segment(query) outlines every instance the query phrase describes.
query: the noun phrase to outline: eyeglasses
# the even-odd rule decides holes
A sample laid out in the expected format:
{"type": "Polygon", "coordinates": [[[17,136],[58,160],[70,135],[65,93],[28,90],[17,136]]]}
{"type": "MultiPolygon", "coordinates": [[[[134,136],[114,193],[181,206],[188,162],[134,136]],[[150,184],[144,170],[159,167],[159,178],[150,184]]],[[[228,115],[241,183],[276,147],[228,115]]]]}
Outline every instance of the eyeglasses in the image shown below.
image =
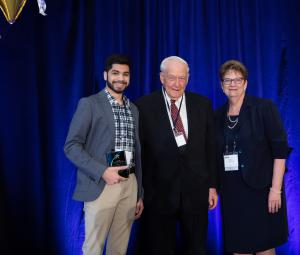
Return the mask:
{"type": "Polygon", "coordinates": [[[229,85],[227,86],[231,85],[232,81],[233,82],[237,85],[241,85],[243,83],[244,79],[245,78],[239,77],[233,79],[227,78],[223,79],[223,84],[225,85],[229,85]]]}

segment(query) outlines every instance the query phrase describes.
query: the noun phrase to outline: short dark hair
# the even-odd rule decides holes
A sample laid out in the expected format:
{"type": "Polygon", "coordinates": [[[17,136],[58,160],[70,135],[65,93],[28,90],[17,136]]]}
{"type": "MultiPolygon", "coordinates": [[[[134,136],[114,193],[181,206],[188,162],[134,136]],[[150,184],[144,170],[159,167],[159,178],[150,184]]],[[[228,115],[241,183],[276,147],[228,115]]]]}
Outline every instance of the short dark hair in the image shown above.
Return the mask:
{"type": "Polygon", "coordinates": [[[248,75],[248,71],[244,64],[236,60],[229,60],[227,61],[221,65],[219,72],[220,79],[223,80],[224,77],[227,72],[232,70],[233,71],[240,72],[245,80],[247,80],[248,75]]]}
{"type": "Polygon", "coordinates": [[[105,71],[107,72],[111,69],[113,64],[121,64],[128,65],[130,70],[130,67],[131,65],[129,57],[125,55],[119,54],[115,54],[108,57],[105,62],[105,71]]]}

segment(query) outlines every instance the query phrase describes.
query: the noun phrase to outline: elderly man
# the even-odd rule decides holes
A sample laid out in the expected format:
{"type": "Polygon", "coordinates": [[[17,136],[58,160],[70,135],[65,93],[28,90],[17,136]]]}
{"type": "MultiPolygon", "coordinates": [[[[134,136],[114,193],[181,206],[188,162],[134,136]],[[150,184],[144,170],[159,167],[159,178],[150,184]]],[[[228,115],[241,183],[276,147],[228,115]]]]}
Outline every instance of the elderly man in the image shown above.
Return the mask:
{"type": "Polygon", "coordinates": [[[163,60],[160,67],[160,79],[163,86],[160,90],[139,99],[137,103],[140,113],[140,138],[142,150],[143,185],[145,193],[144,199],[145,205],[145,214],[143,218],[144,249],[142,254],[149,254],[153,255],[162,254],[175,254],[176,248],[176,233],[177,225],[179,221],[184,250],[184,254],[205,254],[205,248],[208,214],[208,209],[214,209],[217,204],[215,154],[213,112],[210,101],[206,98],[197,94],[185,92],[189,77],[189,68],[186,61],[176,56],[172,56],[163,60]]]}

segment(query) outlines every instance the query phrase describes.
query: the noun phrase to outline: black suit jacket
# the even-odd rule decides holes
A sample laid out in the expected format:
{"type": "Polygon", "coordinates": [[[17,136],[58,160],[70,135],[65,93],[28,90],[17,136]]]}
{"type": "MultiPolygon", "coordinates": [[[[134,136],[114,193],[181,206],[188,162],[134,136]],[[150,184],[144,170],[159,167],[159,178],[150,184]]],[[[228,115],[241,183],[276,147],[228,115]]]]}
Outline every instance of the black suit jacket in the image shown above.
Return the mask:
{"type": "MultiPolygon", "coordinates": [[[[239,114],[239,123],[236,127],[237,131],[237,143],[239,158],[239,165],[244,181],[250,186],[257,189],[263,188],[271,185],[272,180],[274,159],[286,159],[290,151],[288,145],[285,131],[278,110],[271,100],[264,99],[246,95],[239,114]]],[[[216,111],[215,115],[216,119],[216,126],[218,145],[218,163],[220,174],[224,171],[223,154],[225,150],[224,130],[226,122],[228,107],[228,103],[227,103],[216,111]]]]}
{"type": "Polygon", "coordinates": [[[185,152],[181,152],[176,143],[170,123],[163,95],[160,90],[149,95],[140,98],[136,103],[140,112],[140,136],[142,151],[142,160],[143,178],[145,209],[150,209],[164,213],[174,212],[180,207],[185,211],[197,213],[208,207],[208,187],[216,187],[216,170],[213,113],[210,101],[205,97],[195,94],[186,92],[186,104],[188,124],[188,141],[184,151],[185,152]]]}

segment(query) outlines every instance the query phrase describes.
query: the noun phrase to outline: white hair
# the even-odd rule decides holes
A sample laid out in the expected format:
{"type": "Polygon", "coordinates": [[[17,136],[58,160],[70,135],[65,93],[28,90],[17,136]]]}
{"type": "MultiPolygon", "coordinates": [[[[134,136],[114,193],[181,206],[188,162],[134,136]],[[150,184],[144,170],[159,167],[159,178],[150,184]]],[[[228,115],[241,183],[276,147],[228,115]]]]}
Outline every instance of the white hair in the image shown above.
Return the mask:
{"type": "Polygon", "coordinates": [[[187,62],[183,59],[177,56],[170,56],[162,60],[162,61],[160,65],[160,70],[161,72],[165,72],[165,71],[167,67],[167,63],[171,61],[175,61],[180,62],[186,65],[187,69],[187,73],[189,73],[189,67],[187,62]]]}

